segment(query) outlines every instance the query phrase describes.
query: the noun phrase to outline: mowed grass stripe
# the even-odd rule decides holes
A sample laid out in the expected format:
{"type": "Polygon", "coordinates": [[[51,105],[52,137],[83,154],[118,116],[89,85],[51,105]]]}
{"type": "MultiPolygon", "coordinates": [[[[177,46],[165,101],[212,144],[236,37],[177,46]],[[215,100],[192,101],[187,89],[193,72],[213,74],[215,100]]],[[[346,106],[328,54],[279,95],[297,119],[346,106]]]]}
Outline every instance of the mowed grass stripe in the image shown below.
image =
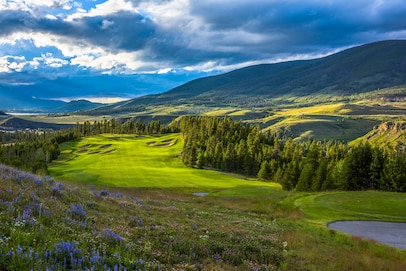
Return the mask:
{"type": "Polygon", "coordinates": [[[262,189],[266,187],[275,189],[275,184],[267,184],[262,182],[248,181],[215,171],[196,169],[185,167],[179,157],[183,144],[182,136],[172,134],[160,136],[149,136],[138,138],[133,135],[104,135],[82,138],[78,140],[61,144],[62,155],[49,166],[50,174],[57,178],[74,182],[123,187],[154,187],[169,188],[180,187],[201,188],[206,190],[222,188],[245,187],[257,187],[262,189]],[[101,153],[93,153],[99,151],[101,153]]]}

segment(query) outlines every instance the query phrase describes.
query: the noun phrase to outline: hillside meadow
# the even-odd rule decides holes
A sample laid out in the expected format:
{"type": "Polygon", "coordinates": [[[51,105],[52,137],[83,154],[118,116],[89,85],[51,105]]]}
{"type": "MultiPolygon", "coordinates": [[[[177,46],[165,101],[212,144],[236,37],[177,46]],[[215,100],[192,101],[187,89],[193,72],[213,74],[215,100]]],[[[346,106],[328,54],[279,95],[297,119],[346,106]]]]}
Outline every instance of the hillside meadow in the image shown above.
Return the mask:
{"type": "MultiPolygon", "coordinates": [[[[94,215],[90,215],[92,223],[85,229],[106,227],[124,239],[112,250],[108,244],[105,258],[118,265],[131,266],[121,258],[112,260],[114,249],[131,258],[138,257],[146,270],[404,270],[406,266],[406,251],[382,245],[374,241],[351,236],[328,229],[327,223],[338,220],[369,220],[406,222],[406,203],[404,194],[385,192],[342,192],[302,193],[283,191],[278,184],[259,182],[220,172],[184,167],[178,156],[181,150],[182,136],[177,134],[158,136],[117,135],[103,134],[61,144],[62,155],[49,166],[53,178],[64,180],[63,204],[59,206],[62,217],[68,217],[72,205],[82,205],[89,214],[96,214],[98,219],[94,222],[94,215]],[[132,245],[131,256],[123,252],[123,247],[127,247],[130,241],[138,240],[132,245]],[[142,227],[132,220],[132,216],[142,217],[142,227]],[[209,192],[204,197],[196,196],[193,192],[209,192]],[[69,191],[82,191],[74,198],[69,191]]],[[[84,229],[73,234],[61,233],[52,239],[54,244],[61,240],[84,240],[81,235],[92,235],[84,229]]],[[[76,246],[81,247],[84,258],[90,253],[85,249],[87,240],[76,246]]]]}

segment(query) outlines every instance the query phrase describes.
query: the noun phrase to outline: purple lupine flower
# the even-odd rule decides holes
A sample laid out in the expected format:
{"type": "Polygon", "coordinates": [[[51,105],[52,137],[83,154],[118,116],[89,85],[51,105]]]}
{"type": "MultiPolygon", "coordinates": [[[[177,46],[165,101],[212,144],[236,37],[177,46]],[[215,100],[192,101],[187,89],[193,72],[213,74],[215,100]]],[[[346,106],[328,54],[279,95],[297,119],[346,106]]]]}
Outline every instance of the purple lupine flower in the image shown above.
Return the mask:
{"type": "Polygon", "coordinates": [[[62,195],[61,194],[64,187],[64,185],[60,183],[57,183],[53,185],[52,188],[52,192],[54,196],[62,195]]]}
{"type": "Polygon", "coordinates": [[[109,229],[104,229],[103,228],[102,233],[103,238],[104,238],[110,241],[118,241],[120,242],[124,240],[120,235],[116,233],[109,229]]]}
{"type": "Polygon", "coordinates": [[[69,211],[68,209],[67,214],[71,216],[74,219],[80,220],[81,221],[86,219],[87,215],[87,214],[85,210],[83,205],[81,204],[73,204],[75,205],[71,205],[69,211]]]}

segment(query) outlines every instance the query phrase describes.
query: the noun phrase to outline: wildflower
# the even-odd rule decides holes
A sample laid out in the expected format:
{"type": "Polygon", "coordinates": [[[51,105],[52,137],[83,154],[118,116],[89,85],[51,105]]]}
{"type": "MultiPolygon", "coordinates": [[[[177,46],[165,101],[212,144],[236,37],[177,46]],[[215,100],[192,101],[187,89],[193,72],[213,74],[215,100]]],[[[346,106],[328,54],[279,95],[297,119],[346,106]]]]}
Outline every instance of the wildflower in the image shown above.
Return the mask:
{"type": "Polygon", "coordinates": [[[108,229],[103,229],[102,234],[103,238],[111,242],[116,242],[116,241],[120,242],[124,240],[119,234],[113,232],[112,230],[108,229]]]}
{"type": "Polygon", "coordinates": [[[19,245],[17,247],[17,254],[19,254],[19,255],[23,253],[22,247],[19,245]]]}
{"type": "Polygon", "coordinates": [[[58,183],[52,186],[52,192],[54,196],[62,195],[61,194],[64,187],[64,185],[60,183],[58,183]]]}
{"type": "Polygon", "coordinates": [[[44,183],[43,179],[39,178],[41,177],[35,176],[33,179],[34,184],[39,187],[41,187],[45,184],[44,183]]]}
{"type": "Polygon", "coordinates": [[[109,191],[107,190],[101,190],[99,193],[100,196],[108,196],[109,195],[109,191]]]}
{"type": "Polygon", "coordinates": [[[82,204],[75,204],[69,207],[71,208],[67,211],[67,214],[71,216],[74,219],[80,220],[81,221],[86,219],[87,214],[82,204]]]}

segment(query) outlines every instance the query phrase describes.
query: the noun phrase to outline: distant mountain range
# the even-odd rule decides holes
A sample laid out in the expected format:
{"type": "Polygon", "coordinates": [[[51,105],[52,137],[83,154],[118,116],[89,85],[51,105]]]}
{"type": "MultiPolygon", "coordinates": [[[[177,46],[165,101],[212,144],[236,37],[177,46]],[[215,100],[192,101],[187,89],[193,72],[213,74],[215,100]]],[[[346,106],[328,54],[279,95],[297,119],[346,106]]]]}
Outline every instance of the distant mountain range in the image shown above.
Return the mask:
{"type": "Polygon", "coordinates": [[[351,95],[383,88],[406,84],[406,40],[389,40],[364,45],[348,49],[332,55],[314,60],[294,61],[272,64],[266,64],[251,66],[219,75],[194,80],[161,94],[143,96],[132,100],[104,107],[104,110],[124,110],[139,107],[143,105],[166,104],[180,104],[184,103],[209,105],[216,104],[256,104],[258,100],[289,95],[301,96],[322,94],[343,95],[351,95]]]}
{"type": "Polygon", "coordinates": [[[36,99],[29,96],[23,93],[15,91],[15,89],[0,85],[0,110],[15,110],[39,108],[51,108],[61,106],[66,103],[60,101],[48,100],[36,99]]]}
{"type": "Polygon", "coordinates": [[[0,110],[28,110],[57,107],[65,103],[55,100],[67,100],[90,99],[97,98],[102,101],[113,98],[127,99],[144,95],[149,94],[161,93],[178,85],[178,82],[186,82],[195,78],[199,75],[190,75],[182,73],[172,73],[163,78],[158,74],[136,74],[132,75],[120,74],[93,74],[89,72],[77,72],[64,76],[60,74],[56,75],[49,74],[43,75],[30,74],[26,72],[4,73],[0,73],[0,110]]]}
{"type": "Polygon", "coordinates": [[[69,102],[65,102],[57,100],[53,100],[39,99],[33,98],[23,93],[15,91],[15,89],[5,87],[0,85],[0,109],[7,111],[18,111],[27,110],[33,112],[58,113],[70,112],[93,109],[101,106],[105,104],[99,103],[93,103],[86,100],[78,100],[69,102]]]}

